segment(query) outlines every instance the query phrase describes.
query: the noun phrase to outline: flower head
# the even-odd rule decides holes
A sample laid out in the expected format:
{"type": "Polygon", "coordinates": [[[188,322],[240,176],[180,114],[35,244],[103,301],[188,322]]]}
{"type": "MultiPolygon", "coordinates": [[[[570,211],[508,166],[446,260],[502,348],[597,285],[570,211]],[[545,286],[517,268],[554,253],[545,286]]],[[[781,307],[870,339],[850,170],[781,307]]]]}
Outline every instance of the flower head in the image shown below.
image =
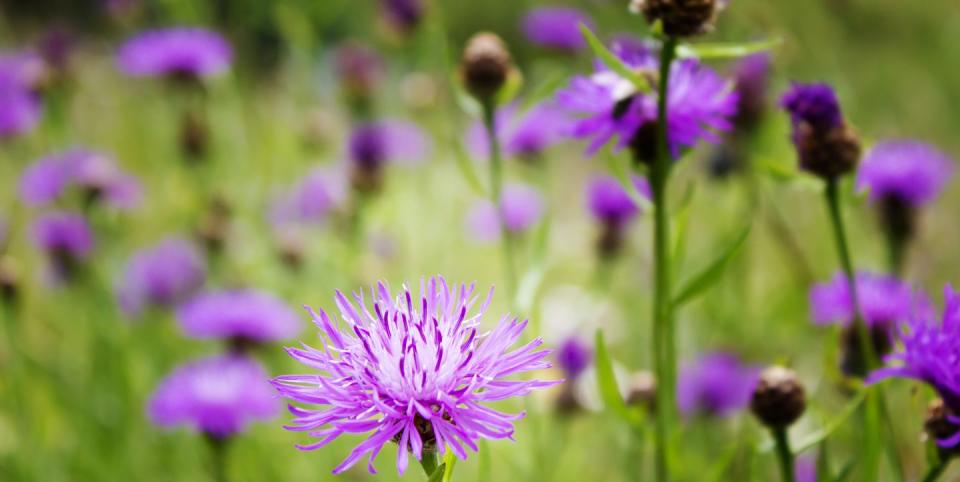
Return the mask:
{"type": "Polygon", "coordinates": [[[354,187],[362,191],[370,191],[378,189],[382,183],[383,167],[390,162],[401,162],[416,163],[421,162],[429,155],[431,148],[428,138],[416,124],[404,121],[391,120],[367,123],[356,127],[351,134],[347,146],[347,156],[352,168],[352,180],[354,187]]]}
{"type": "MultiPolygon", "coordinates": [[[[521,113],[515,105],[509,105],[498,109],[495,115],[495,130],[504,154],[525,159],[534,159],[547,148],[561,140],[571,124],[571,120],[564,111],[551,103],[541,103],[521,113]]],[[[486,160],[489,156],[489,140],[485,126],[479,121],[471,125],[466,135],[466,143],[474,157],[486,160]]]]}
{"type": "Polygon", "coordinates": [[[318,223],[324,221],[329,213],[342,204],[346,196],[346,191],[343,180],[336,173],[325,169],[318,168],[313,170],[298,183],[286,190],[273,200],[269,209],[269,219],[274,226],[281,226],[292,223],[318,223]]]}
{"type": "Polygon", "coordinates": [[[873,203],[887,198],[893,198],[913,206],[920,206],[928,203],[937,197],[951,177],[954,170],[954,163],[948,156],[930,145],[915,141],[904,140],[882,142],[873,147],[868,153],[861,164],[857,176],[857,186],[862,189],[869,189],[869,198],[873,203]]]}
{"type": "Polygon", "coordinates": [[[571,336],[560,344],[556,350],[554,356],[558,367],[566,374],[567,380],[572,380],[578,378],[591,363],[593,357],[592,350],[578,336],[571,336]]]}
{"type": "MultiPolygon", "coordinates": [[[[924,305],[925,301],[917,296],[910,285],[894,277],[866,272],[861,272],[856,275],[856,290],[863,320],[869,325],[898,323],[906,320],[917,307],[924,305]]],[[[838,323],[846,326],[852,323],[855,315],[846,277],[843,273],[838,273],[829,282],[817,284],[812,287],[809,295],[813,320],[821,325],[838,323]]]]}
{"type": "Polygon", "coordinates": [[[424,7],[421,0],[380,0],[381,9],[385,18],[398,30],[403,33],[408,33],[414,30],[419,24],[423,16],[424,7]]]}
{"type": "Polygon", "coordinates": [[[295,313],[281,300],[267,293],[253,290],[229,290],[204,293],[183,304],[177,311],[177,318],[182,329],[187,336],[195,338],[207,338],[238,339],[259,342],[287,339],[296,335],[301,331],[301,326],[295,313]]]}
{"type": "Polygon", "coordinates": [[[513,68],[512,58],[503,40],[495,34],[488,32],[480,32],[470,38],[464,50],[461,62],[461,75],[467,91],[482,103],[490,102],[507,81],[513,68]]]}
{"type": "Polygon", "coordinates": [[[516,234],[526,231],[538,222],[543,214],[543,196],[535,189],[525,184],[507,184],[503,190],[499,210],[489,200],[478,201],[467,215],[467,227],[476,240],[486,242],[494,241],[500,237],[501,233],[500,214],[504,218],[503,223],[509,233],[516,234]]]}
{"type": "Polygon", "coordinates": [[[751,396],[758,379],[759,369],[744,365],[734,354],[718,352],[705,355],[682,368],[678,379],[677,392],[678,407],[681,413],[687,416],[702,414],[724,417],[749,406],[751,396]]]}
{"type": "Polygon", "coordinates": [[[735,66],[733,75],[738,96],[738,107],[735,122],[739,128],[746,129],[755,126],[761,119],[767,107],[768,86],[770,78],[772,60],[768,53],[757,53],[744,58],[735,66]]]}
{"type": "Polygon", "coordinates": [[[154,424],[164,427],[186,425],[215,438],[224,439],[243,431],[250,422],[271,420],[278,414],[280,407],[275,394],[262,367],[253,360],[237,355],[222,355],[203,359],[181,366],[161,382],[149,401],[147,413],[154,424]]]}
{"type": "Polygon", "coordinates": [[[341,473],[369,454],[368,470],[374,473],[373,459],[391,439],[399,444],[396,467],[401,474],[408,468],[408,451],[419,461],[426,453],[451,451],[458,457],[465,460],[468,448],[477,451],[477,440],[512,438],[514,430],[513,422],[524,415],[500,412],[484,404],[521,396],[535,390],[556,384],[552,381],[508,379],[513,375],[549,367],[539,338],[511,352],[527,323],[506,316],[490,331],[481,330],[480,321],[492,298],[492,292],[475,312],[474,286],[450,286],[439,276],[422,283],[419,298],[406,288],[395,297],[382,281],[371,294],[372,307],[367,304],[361,291],[353,296],[355,303],[338,291],[335,298],[342,322],[331,319],[325,311],[310,311],[325,340],[323,350],[308,347],[288,349],[291,356],[319,373],[279,376],[273,382],[283,396],[310,408],[290,407],[295,417],[289,430],[308,432],[321,440],[301,448],[307,451],[321,447],[345,433],[372,432],[371,436],[355,448],[333,473],[341,473]]]}
{"type": "MultiPolygon", "coordinates": [[[[617,179],[609,175],[597,175],[592,178],[587,186],[587,204],[592,215],[601,222],[620,225],[630,220],[639,213],[639,208],[617,179]]],[[[650,199],[651,195],[649,184],[645,178],[635,175],[631,179],[638,193],[650,199]]]]}
{"type": "Polygon", "coordinates": [[[580,24],[591,25],[592,21],[589,16],[576,8],[568,7],[539,7],[531,10],[523,17],[522,30],[527,39],[538,45],[564,51],[576,51],[582,49],[586,43],[578,28],[580,24]]]}
{"type": "Polygon", "coordinates": [[[42,112],[42,105],[40,97],[36,92],[36,87],[38,73],[42,67],[42,63],[36,55],[25,53],[0,55],[0,138],[7,138],[26,133],[32,130],[39,122],[42,112]]]}
{"type": "Polygon", "coordinates": [[[147,307],[171,307],[185,301],[202,287],[206,276],[203,255],[192,243],[180,238],[167,238],[155,245],[137,253],[129,261],[117,290],[117,294],[121,308],[131,317],[139,317],[147,307]]]}
{"type": "Polygon", "coordinates": [[[232,50],[226,39],[216,32],[200,28],[184,27],[173,27],[142,32],[124,43],[117,55],[118,66],[125,74],[136,77],[163,77],[197,79],[222,73],[229,67],[232,59],[232,50]]]}
{"type": "Polygon", "coordinates": [[[65,196],[69,187],[77,187],[84,198],[85,202],[91,202],[103,200],[120,209],[130,209],[136,207],[141,200],[142,195],[140,183],[135,177],[120,170],[113,159],[105,154],[84,149],[75,148],[39,159],[24,172],[20,180],[20,196],[25,203],[35,206],[42,206],[50,204],[65,196]]]}
{"type": "Polygon", "coordinates": [[[334,70],[347,97],[352,101],[359,101],[365,99],[373,93],[381,79],[384,69],[383,60],[377,51],[363,44],[356,42],[346,42],[337,47],[333,57],[334,70]]]}
{"type": "Polygon", "coordinates": [[[632,0],[630,4],[630,10],[636,13],[642,13],[649,24],[661,23],[663,31],[666,35],[673,37],[689,37],[703,34],[712,30],[717,14],[727,3],[723,0],[632,0]]]}
{"type": "Polygon", "coordinates": [[[799,155],[801,168],[827,180],[834,179],[854,170],[859,160],[861,149],[859,140],[855,132],[844,120],[837,97],[832,87],[826,84],[813,83],[809,84],[794,83],[781,100],[781,105],[789,114],[792,125],[792,138],[799,155]]]}
{"type": "Polygon", "coordinates": [[[43,214],[34,221],[32,227],[32,235],[34,243],[46,254],[50,262],[49,268],[52,281],[60,281],[71,276],[79,264],[88,259],[94,248],[94,238],[93,233],[84,217],[76,213],[57,211],[43,214]]]}

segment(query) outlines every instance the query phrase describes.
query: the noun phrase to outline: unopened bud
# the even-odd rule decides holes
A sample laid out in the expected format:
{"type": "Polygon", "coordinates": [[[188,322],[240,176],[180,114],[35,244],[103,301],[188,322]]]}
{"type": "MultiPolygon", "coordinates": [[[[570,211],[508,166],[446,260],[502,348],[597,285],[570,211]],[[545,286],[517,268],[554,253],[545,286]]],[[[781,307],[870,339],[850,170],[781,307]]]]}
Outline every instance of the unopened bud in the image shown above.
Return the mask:
{"type": "Polygon", "coordinates": [[[806,406],[805,389],[793,371],[779,366],[774,366],[764,370],[761,374],[751,400],[751,411],[763,424],[772,429],[783,429],[793,424],[804,413],[806,406]]]}
{"type": "Polygon", "coordinates": [[[506,82],[512,68],[512,59],[503,40],[495,34],[487,32],[481,32],[473,36],[468,42],[463,54],[461,65],[461,71],[464,83],[468,92],[482,102],[488,102],[497,94],[506,82]]]}
{"type": "Polygon", "coordinates": [[[649,411],[654,411],[656,407],[656,397],[657,385],[655,376],[651,373],[646,371],[641,371],[632,375],[628,383],[628,390],[626,400],[627,405],[642,407],[649,411]]]}
{"type": "Polygon", "coordinates": [[[714,23],[721,4],[720,0],[633,0],[630,5],[630,11],[643,14],[648,23],[652,24],[658,21],[662,24],[664,33],[671,37],[680,38],[700,35],[708,32],[713,29],[714,23]]]}

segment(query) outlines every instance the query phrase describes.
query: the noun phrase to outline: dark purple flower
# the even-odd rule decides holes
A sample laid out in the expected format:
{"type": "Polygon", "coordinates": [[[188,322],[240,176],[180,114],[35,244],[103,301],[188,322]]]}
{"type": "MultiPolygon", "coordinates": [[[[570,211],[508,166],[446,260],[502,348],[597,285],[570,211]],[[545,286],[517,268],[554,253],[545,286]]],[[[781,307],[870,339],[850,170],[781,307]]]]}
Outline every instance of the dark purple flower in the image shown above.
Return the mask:
{"type": "Polygon", "coordinates": [[[380,3],[383,14],[390,24],[397,28],[400,32],[407,33],[415,29],[418,25],[423,15],[424,8],[421,0],[381,0],[380,3]]]}
{"type": "Polygon", "coordinates": [[[369,453],[368,471],[374,473],[373,460],[390,440],[398,442],[397,469],[402,474],[408,466],[408,451],[419,461],[426,453],[451,451],[461,459],[467,458],[467,448],[477,451],[477,440],[513,438],[514,421],[524,416],[491,409],[484,404],[517,397],[559,383],[552,381],[507,379],[514,375],[547,368],[548,350],[538,350],[542,343],[539,338],[511,352],[527,323],[505,315],[492,331],[482,331],[480,325],[493,293],[475,310],[474,286],[449,286],[441,276],[422,283],[418,299],[407,287],[395,297],[382,281],[371,294],[372,307],[365,300],[362,292],[353,295],[356,305],[338,290],[335,300],[343,323],[336,323],[322,310],[318,313],[310,311],[326,339],[321,350],[308,347],[287,349],[292,357],[318,372],[277,377],[273,382],[283,396],[311,408],[290,407],[295,417],[289,430],[308,432],[321,440],[299,448],[309,451],[323,446],[344,434],[372,432],[333,472],[342,473],[369,453]]]}
{"type": "Polygon", "coordinates": [[[0,54],[0,138],[7,138],[26,133],[34,129],[40,119],[42,111],[42,104],[39,96],[36,92],[37,75],[42,75],[43,64],[37,56],[30,53],[13,53],[9,54],[0,54]]]}
{"type": "Polygon", "coordinates": [[[128,40],[120,49],[117,55],[117,62],[121,71],[128,75],[138,77],[154,77],[158,76],[171,77],[201,78],[222,73],[231,65],[232,53],[230,45],[220,34],[206,29],[190,27],[173,27],[145,31],[128,40]]]}
{"type": "Polygon", "coordinates": [[[954,164],[950,157],[928,144],[915,141],[883,141],[872,148],[860,166],[857,177],[857,186],[861,189],[868,189],[870,201],[875,202],[890,198],[904,202],[911,206],[920,206],[928,203],[937,197],[953,174],[954,164]]]}
{"type": "Polygon", "coordinates": [[[415,123],[399,120],[385,120],[363,124],[354,129],[348,141],[347,152],[348,159],[355,164],[364,168],[378,167],[391,162],[414,163],[421,163],[430,155],[431,147],[429,139],[420,127],[415,123]]]}
{"type": "MultiPolygon", "coordinates": [[[[500,209],[504,218],[505,227],[511,234],[517,234],[527,230],[539,221],[543,214],[543,197],[535,188],[522,184],[509,184],[504,187],[501,198],[500,209]]],[[[486,200],[477,202],[467,215],[467,227],[476,240],[487,242],[499,239],[501,230],[500,219],[500,214],[491,202],[486,200]]]]}
{"type": "Polygon", "coordinates": [[[148,413],[153,423],[162,427],[186,425],[214,438],[225,439],[243,431],[250,422],[274,419],[278,414],[280,406],[263,368],[253,360],[237,355],[221,355],[199,360],[179,367],[161,383],[150,399],[148,406],[148,413]]]}
{"type": "Polygon", "coordinates": [[[758,53],[744,58],[738,62],[734,69],[733,73],[738,99],[737,113],[734,120],[739,128],[750,128],[760,121],[767,107],[768,87],[772,61],[769,53],[758,53]]]}
{"type": "MultiPolygon", "coordinates": [[[[587,186],[587,205],[593,216],[602,222],[620,225],[628,221],[638,214],[639,209],[635,202],[628,194],[617,179],[609,175],[597,175],[592,178],[587,186]]],[[[649,199],[651,195],[650,187],[646,179],[633,174],[632,181],[639,194],[649,199]]]]}
{"type": "Polygon", "coordinates": [[[832,129],[842,124],[843,118],[837,97],[832,87],[827,84],[819,83],[804,84],[794,83],[790,89],[784,94],[781,100],[781,106],[787,110],[795,127],[801,124],[808,124],[813,130],[824,131],[832,129]]]}
{"type": "Polygon", "coordinates": [[[265,342],[290,338],[298,334],[301,328],[297,315],[281,300],[265,292],[244,289],[211,292],[202,294],[180,306],[177,311],[177,318],[182,329],[187,336],[200,339],[211,338],[246,340],[257,342],[265,342]]]}
{"type": "Polygon", "coordinates": [[[557,366],[564,371],[567,380],[570,381],[579,377],[592,361],[593,354],[589,346],[576,336],[571,336],[559,345],[554,354],[557,366]]]}
{"type": "Polygon", "coordinates": [[[206,275],[205,264],[202,254],[192,243],[180,238],[167,238],[159,243],[134,255],[129,262],[117,290],[120,307],[130,316],[138,318],[147,307],[172,307],[184,301],[198,291],[204,283],[206,275]]]}
{"type": "Polygon", "coordinates": [[[83,149],[72,149],[45,157],[37,161],[24,172],[20,180],[20,198],[29,205],[38,206],[48,205],[63,197],[67,189],[72,186],[79,188],[86,201],[104,200],[120,209],[131,209],[138,205],[142,197],[140,184],[136,178],[120,170],[113,159],[104,154],[83,149]]]}
{"type": "MultiPolygon", "coordinates": [[[[572,121],[566,112],[551,103],[541,103],[522,113],[514,104],[498,109],[495,118],[495,127],[498,139],[505,155],[525,158],[535,157],[550,146],[560,141],[569,129],[572,121]]],[[[484,125],[478,121],[471,125],[466,136],[466,143],[474,157],[485,160],[489,158],[489,139],[484,125]]]]}
{"type": "Polygon", "coordinates": [[[350,97],[363,97],[371,94],[375,90],[383,75],[384,63],[378,52],[363,44],[355,42],[347,42],[338,46],[334,54],[334,69],[341,84],[350,97]]]}
{"type": "Polygon", "coordinates": [[[687,365],[681,369],[677,387],[678,408],[683,415],[688,416],[703,414],[719,417],[725,417],[743,409],[748,406],[760,372],[758,368],[744,365],[734,354],[718,352],[701,356],[696,362],[687,365]]]}
{"type": "MultiPolygon", "coordinates": [[[[859,272],[856,278],[857,295],[864,321],[869,325],[894,323],[905,321],[916,308],[926,302],[918,296],[910,285],[899,280],[895,277],[864,272],[859,272]]],[[[837,273],[831,281],[814,285],[810,291],[810,300],[812,315],[814,322],[821,325],[832,324],[850,325],[854,317],[854,310],[848,287],[847,279],[843,273],[837,273]]]]}
{"type": "Polygon", "coordinates": [[[589,16],[577,9],[569,7],[539,7],[531,10],[525,15],[522,25],[523,32],[527,39],[538,45],[556,49],[574,51],[582,49],[586,43],[579,29],[579,24],[592,25],[592,21],[589,16]]]}
{"type": "Polygon", "coordinates": [[[94,248],[94,237],[92,231],[87,222],[80,214],[56,211],[43,214],[32,223],[32,238],[36,246],[46,254],[49,262],[47,274],[51,282],[58,283],[71,277],[82,262],[88,259],[94,248]]]}
{"type": "Polygon", "coordinates": [[[832,87],[826,84],[818,83],[806,84],[794,83],[781,99],[781,105],[790,116],[792,127],[791,137],[799,156],[800,168],[819,177],[825,181],[832,182],[854,170],[860,158],[861,152],[860,141],[854,129],[846,122],[841,111],[837,97],[832,87]]]}
{"type": "MultiPolygon", "coordinates": [[[[592,76],[574,76],[568,87],[558,92],[556,98],[559,105],[581,118],[569,132],[574,138],[591,139],[587,153],[592,154],[616,137],[615,149],[620,149],[638,141],[641,128],[654,126],[657,118],[657,95],[653,93],[639,93],[631,81],[601,66],[592,76]]],[[[671,69],[668,105],[668,132],[672,154],[677,157],[683,147],[692,147],[702,140],[717,142],[719,138],[715,131],[731,129],[730,119],[736,112],[737,96],[729,82],[695,60],[683,60],[675,63],[671,69]]],[[[624,47],[618,44],[612,48],[626,65],[638,71],[653,75],[657,72],[658,61],[650,51],[624,47]]]]}
{"type": "Polygon", "coordinates": [[[304,179],[281,194],[271,203],[269,214],[270,221],[276,227],[292,223],[318,223],[324,221],[329,213],[343,203],[346,196],[345,181],[339,173],[319,168],[311,171],[304,179]]]}
{"type": "Polygon", "coordinates": [[[54,25],[45,31],[38,41],[37,48],[39,53],[46,65],[55,71],[61,73],[69,69],[71,56],[76,47],[77,39],[73,32],[65,26],[61,25],[54,25]]]}

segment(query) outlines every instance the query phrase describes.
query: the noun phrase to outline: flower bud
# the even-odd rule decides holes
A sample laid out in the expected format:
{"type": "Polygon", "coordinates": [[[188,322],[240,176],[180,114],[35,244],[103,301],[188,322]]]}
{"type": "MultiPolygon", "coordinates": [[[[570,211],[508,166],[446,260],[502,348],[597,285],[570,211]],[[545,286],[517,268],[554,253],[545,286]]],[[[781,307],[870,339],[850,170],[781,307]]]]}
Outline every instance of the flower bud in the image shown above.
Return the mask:
{"type": "Polygon", "coordinates": [[[206,155],[209,143],[209,129],[207,124],[201,116],[194,112],[189,112],[184,115],[181,127],[180,136],[181,150],[186,157],[192,161],[202,158],[206,155]]]}
{"type": "Polygon", "coordinates": [[[628,391],[626,401],[627,405],[642,407],[649,411],[654,411],[656,407],[656,396],[657,386],[656,379],[652,373],[645,371],[640,371],[632,375],[628,383],[628,391]]]}
{"type": "Polygon", "coordinates": [[[464,51],[461,63],[461,73],[466,90],[481,102],[489,102],[500,90],[506,82],[512,68],[512,61],[511,56],[503,40],[495,34],[487,32],[481,32],[470,38],[464,51]]]}
{"type": "Polygon", "coordinates": [[[633,0],[630,5],[630,10],[635,13],[642,13],[646,19],[648,23],[652,24],[658,21],[662,23],[664,33],[671,37],[679,38],[697,36],[711,31],[722,2],[718,0],[633,0]]]}
{"type": "Polygon", "coordinates": [[[861,153],[861,146],[860,141],[854,129],[846,123],[822,133],[807,124],[800,124],[795,128],[794,141],[800,157],[800,168],[827,180],[834,179],[852,172],[856,169],[861,153]]]}
{"type": "Polygon", "coordinates": [[[805,390],[794,371],[778,366],[772,366],[763,371],[752,396],[750,407],[752,412],[763,424],[772,429],[783,429],[794,423],[804,413],[806,406],[805,390]]]}

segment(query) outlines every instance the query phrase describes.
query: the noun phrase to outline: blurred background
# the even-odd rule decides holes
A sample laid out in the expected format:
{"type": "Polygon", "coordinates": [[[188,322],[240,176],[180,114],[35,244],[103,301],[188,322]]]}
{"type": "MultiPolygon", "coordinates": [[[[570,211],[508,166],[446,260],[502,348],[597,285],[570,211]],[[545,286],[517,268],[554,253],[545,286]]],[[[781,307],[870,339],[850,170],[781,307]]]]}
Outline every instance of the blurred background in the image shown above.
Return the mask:
{"type": "MultiPolygon", "coordinates": [[[[1,1],[0,40],[4,62],[28,57],[35,123],[6,131],[0,144],[0,268],[5,321],[0,348],[0,479],[26,481],[211,480],[211,455],[204,438],[188,428],[156,427],[146,412],[151,395],[164,377],[182,363],[225,351],[224,342],[185,335],[175,309],[124,305],[138,279],[131,265],[136,255],[170,237],[185,240],[203,265],[202,291],[245,288],[269,293],[297,314],[297,335],[247,348],[269,376],[305,372],[282,351],[283,346],[320,343],[303,305],[333,309],[333,290],[354,291],[383,278],[397,287],[440,272],[450,280],[501,286],[504,276],[497,243],[488,243],[470,224],[488,165],[470,140],[477,113],[457,87],[457,65],[465,41],[478,30],[494,31],[505,39],[522,76],[514,103],[524,109],[549,99],[571,76],[592,70],[592,54],[582,46],[549,47],[525,34],[524,20],[531,9],[548,5],[578,8],[602,39],[648,31],[620,0],[547,2],[427,0],[409,18],[374,0],[61,0],[1,1]],[[220,32],[233,48],[229,67],[214,75],[183,80],[130,74],[117,56],[122,44],[147,29],[191,25],[220,32]],[[29,201],[24,176],[39,160],[75,149],[94,150],[136,181],[129,196],[82,192],[44,202],[29,201]],[[350,169],[358,156],[352,133],[370,121],[388,121],[414,128],[397,135],[395,157],[370,179],[350,169]],[[41,220],[65,210],[81,214],[93,236],[42,233],[41,220]],[[315,205],[296,196],[305,192],[322,197],[315,205]]],[[[960,151],[960,4],[951,0],[732,0],[709,41],[782,38],[774,52],[767,110],[745,155],[751,167],[732,170],[715,147],[698,148],[678,165],[673,202],[685,207],[686,249],[678,277],[710,261],[747,223],[753,226],[745,248],[714,287],[678,315],[681,363],[715,351],[733,352],[748,365],[788,362],[807,383],[812,403],[797,431],[814,432],[849,402],[837,375],[836,332],[811,324],[807,296],[811,284],[831,278],[837,265],[818,184],[797,173],[785,115],[776,110],[777,99],[791,81],[830,81],[866,145],[886,138],[918,138],[956,156],[960,151]]],[[[607,156],[586,157],[582,142],[566,141],[507,161],[506,178],[536,188],[543,202],[535,227],[516,233],[521,290],[516,303],[501,289],[486,320],[489,325],[509,310],[532,319],[531,330],[553,348],[576,336],[590,347],[595,328],[604,328],[626,395],[640,370],[649,369],[651,227],[645,217],[632,224],[622,253],[611,261],[597,255],[598,224],[587,209],[586,180],[609,169],[607,156]]],[[[600,411],[589,368],[577,381],[577,410],[560,410],[563,388],[504,405],[530,412],[517,426],[516,441],[491,442],[456,467],[455,480],[634,480],[652,464],[646,445],[615,417],[600,411]]],[[[693,415],[683,419],[681,480],[772,480],[773,457],[759,449],[767,435],[742,411],[727,417],[693,415]]],[[[313,453],[295,449],[307,437],[281,429],[289,415],[251,424],[230,442],[226,474],[233,481],[332,480],[330,472],[360,439],[347,437],[313,453]]],[[[952,185],[923,216],[904,276],[939,301],[943,285],[957,281],[960,190],[952,185]]],[[[927,394],[898,381],[889,394],[900,448],[908,473],[920,473],[925,462],[920,436],[927,394]]],[[[860,195],[846,206],[857,268],[883,271],[887,257],[875,214],[860,195]]],[[[337,479],[422,480],[416,469],[398,478],[391,447],[376,462],[381,474],[369,475],[361,463],[337,479]]],[[[856,452],[856,424],[848,424],[831,439],[831,457],[839,468],[856,452]]],[[[726,74],[734,63],[711,64],[726,74]]]]}

